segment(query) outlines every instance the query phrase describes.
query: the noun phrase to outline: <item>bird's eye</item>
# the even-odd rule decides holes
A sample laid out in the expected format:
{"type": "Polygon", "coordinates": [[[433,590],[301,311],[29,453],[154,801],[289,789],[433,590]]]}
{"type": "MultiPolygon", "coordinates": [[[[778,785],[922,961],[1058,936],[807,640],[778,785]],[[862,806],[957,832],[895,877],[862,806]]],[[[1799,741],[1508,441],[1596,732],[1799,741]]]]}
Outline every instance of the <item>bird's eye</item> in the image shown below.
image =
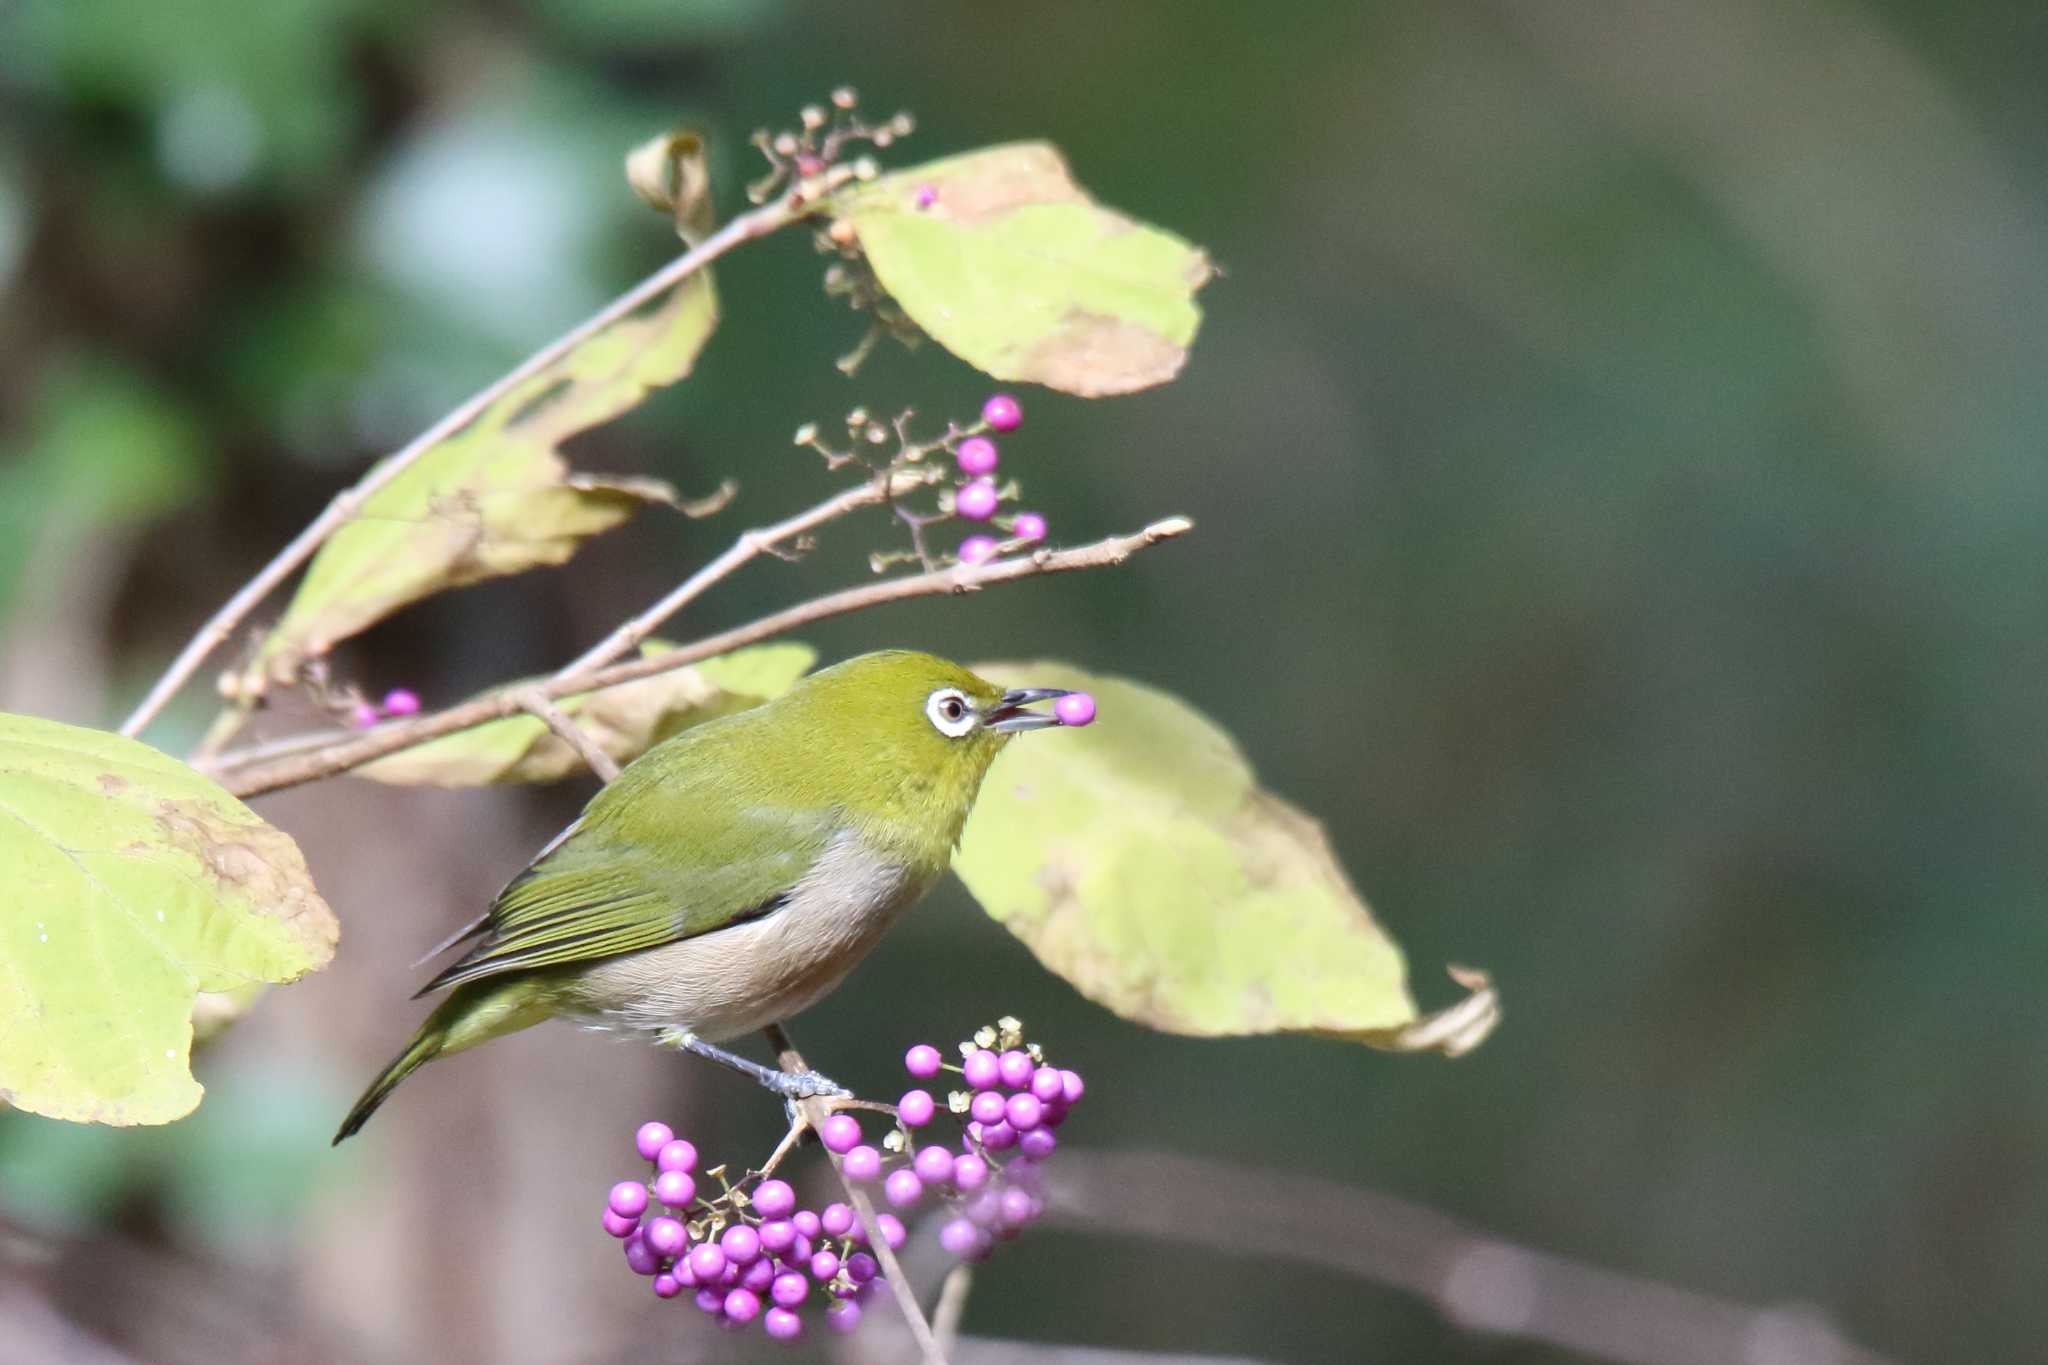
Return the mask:
{"type": "Polygon", "coordinates": [[[963,737],[974,726],[975,717],[972,705],[964,693],[952,688],[944,688],[931,693],[925,706],[926,715],[936,729],[949,738],[963,737]]]}

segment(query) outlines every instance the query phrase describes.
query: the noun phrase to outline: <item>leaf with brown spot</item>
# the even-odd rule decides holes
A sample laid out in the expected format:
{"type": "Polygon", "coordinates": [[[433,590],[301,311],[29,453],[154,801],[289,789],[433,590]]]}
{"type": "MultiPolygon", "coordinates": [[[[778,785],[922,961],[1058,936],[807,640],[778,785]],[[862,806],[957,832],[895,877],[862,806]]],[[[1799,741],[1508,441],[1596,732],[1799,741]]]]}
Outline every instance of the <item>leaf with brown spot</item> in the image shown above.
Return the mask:
{"type": "Polygon", "coordinates": [[[330,960],[339,931],[294,842],[200,773],[144,744],[112,734],[29,717],[0,715],[0,858],[6,903],[0,914],[0,1089],[16,1107],[57,1118],[118,1124],[162,1123],[189,1113],[203,1093],[188,1067],[196,1011],[214,1016],[213,993],[245,1000],[261,983],[290,981],[330,960]]]}
{"type": "Polygon", "coordinates": [[[841,195],[832,210],[853,228],[869,266],[907,316],[954,354],[997,379],[1034,382],[1088,398],[1124,393],[1164,383],[1180,371],[1201,319],[1192,297],[1215,272],[1203,251],[1174,235],[1095,204],[1073,181],[1058,151],[1045,143],[1019,143],[990,148],[906,169],[841,195]]]}
{"type": "Polygon", "coordinates": [[[976,672],[1008,686],[1061,686],[1095,694],[1101,718],[1090,728],[1031,736],[1009,745],[988,774],[954,865],[982,906],[1083,994],[1129,1019],[1171,1032],[1213,1036],[1299,1030],[1340,1037],[1391,1050],[1461,1054],[1482,1040],[1498,1020],[1497,996],[1482,974],[1451,969],[1470,996],[1437,1015],[1421,1016],[1408,989],[1405,958],[1354,890],[1316,820],[1259,786],[1234,741],[1214,723],[1167,693],[1123,679],[1091,676],[1062,663],[976,664],[976,672]]]}

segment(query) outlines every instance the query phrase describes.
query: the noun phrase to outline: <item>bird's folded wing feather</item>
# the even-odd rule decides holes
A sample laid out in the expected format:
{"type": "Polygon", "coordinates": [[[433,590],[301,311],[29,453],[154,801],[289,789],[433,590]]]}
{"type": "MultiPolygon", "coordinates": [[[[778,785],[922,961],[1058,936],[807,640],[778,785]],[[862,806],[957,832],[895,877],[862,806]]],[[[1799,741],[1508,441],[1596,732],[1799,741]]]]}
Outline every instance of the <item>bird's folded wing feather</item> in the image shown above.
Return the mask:
{"type": "Polygon", "coordinates": [[[594,803],[581,822],[505,888],[490,911],[462,937],[479,937],[471,950],[422,988],[419,995],[501,973],[575,964],[673,943],[766,914],[779,907],[829,843],[833,828],[828,812],[795,812],[773,806],[740,804],[731,792],[669,790],[636,807],[629,823],[608,817],[607,803],[594,803]]]}

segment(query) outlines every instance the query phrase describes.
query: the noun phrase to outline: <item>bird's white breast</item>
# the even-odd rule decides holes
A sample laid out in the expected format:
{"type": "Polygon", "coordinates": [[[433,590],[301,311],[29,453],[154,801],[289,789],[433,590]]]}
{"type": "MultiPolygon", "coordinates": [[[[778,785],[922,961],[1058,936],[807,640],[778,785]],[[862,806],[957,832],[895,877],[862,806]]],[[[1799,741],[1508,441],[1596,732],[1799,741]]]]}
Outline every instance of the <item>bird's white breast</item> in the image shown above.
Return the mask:
{"type": "Polygon", "coordinates": [[[593,965],[574,988],[577,1003],[588,1022],[598,1027],[653,1035],[680,1028],[712,1042],[741,1036],[798,1013],[833,990],[931,884],[883,857],[850,832],[839,835],[798,883],[784,906],[757,919],[593,965]]]}

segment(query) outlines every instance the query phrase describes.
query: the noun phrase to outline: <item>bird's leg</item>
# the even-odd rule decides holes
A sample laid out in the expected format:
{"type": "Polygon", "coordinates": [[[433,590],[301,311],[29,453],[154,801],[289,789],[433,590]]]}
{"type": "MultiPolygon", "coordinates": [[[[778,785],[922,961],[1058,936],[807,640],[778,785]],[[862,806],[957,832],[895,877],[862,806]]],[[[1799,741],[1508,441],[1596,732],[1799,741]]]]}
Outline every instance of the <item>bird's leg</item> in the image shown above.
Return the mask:
{"type": "Polygon", "coordinates": [[[661,1041],[751,1077],[764,1087],[792,1102],[823,1095],[845,1095],[851,1093],[834,1081],[814,1071],[788,1072],[756,1062],[702,1040],[692,1033],[681,1030],[671,1030],[663,1034],[661,1041]]]}

